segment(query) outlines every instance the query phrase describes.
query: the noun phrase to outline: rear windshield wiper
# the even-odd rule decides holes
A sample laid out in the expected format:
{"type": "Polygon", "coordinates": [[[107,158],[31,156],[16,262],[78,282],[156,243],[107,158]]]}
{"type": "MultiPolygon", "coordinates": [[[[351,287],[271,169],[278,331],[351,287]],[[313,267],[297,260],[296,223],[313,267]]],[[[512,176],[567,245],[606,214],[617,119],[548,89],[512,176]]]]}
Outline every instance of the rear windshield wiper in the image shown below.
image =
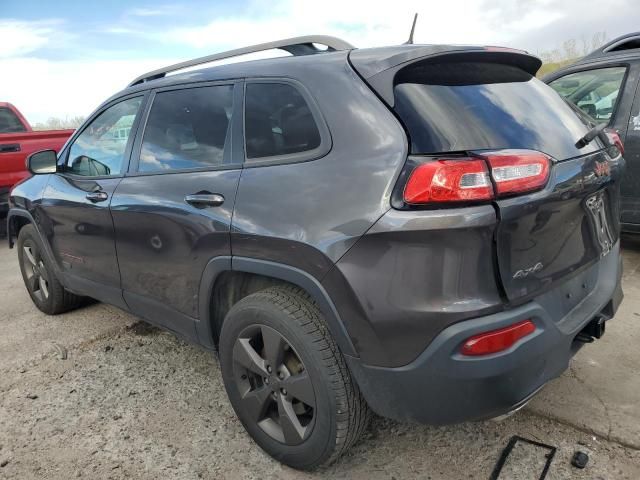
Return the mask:
{"type": "Polygon", "coordinates": [[[576,148],[581,149],[583,148],[600,135],[601,132],[606,128],[608,124],[604,123],[597,125],[592,128],[582,137],[575,144],[576,148]]]}

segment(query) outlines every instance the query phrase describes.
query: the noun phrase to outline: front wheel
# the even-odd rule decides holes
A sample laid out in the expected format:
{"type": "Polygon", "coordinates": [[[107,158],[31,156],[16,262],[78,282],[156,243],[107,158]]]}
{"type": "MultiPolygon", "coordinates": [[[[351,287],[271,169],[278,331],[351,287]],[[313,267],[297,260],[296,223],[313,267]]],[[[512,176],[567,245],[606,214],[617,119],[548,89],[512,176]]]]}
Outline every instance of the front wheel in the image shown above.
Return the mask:
{"type": "Polygon", "coordinates": [[[318,308],[305,292],[293,287],[272,287],[246,297],[233,306],[225,319],[220,338],[220,360],[224,383],[232,405],[245,428],[260,447],[277,460],[297,469],[310,469],[331,463],[355,443],[368,424],[369,409],[352,378],[318,308]]]}
{"type": "Polygon", "coordinates": [[[26,288],[35,306],[46,314],[53,315],[67,311],[77,307],[81,303],[82,298],[65,290],[56,277],[53,268],[45,254],[43,246],[38,234],[33,225],[26,225],[21,228],[18,236],[17,245],[18,255],[21,271],[26,288]]]}

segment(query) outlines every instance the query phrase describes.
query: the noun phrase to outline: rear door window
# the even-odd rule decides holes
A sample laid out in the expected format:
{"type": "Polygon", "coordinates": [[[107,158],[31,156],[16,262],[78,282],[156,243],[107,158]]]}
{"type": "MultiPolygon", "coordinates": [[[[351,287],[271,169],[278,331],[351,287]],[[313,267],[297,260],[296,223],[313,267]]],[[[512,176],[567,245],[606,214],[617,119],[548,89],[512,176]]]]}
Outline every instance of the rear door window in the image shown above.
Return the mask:
{"type": "Polygon", "coordinates": [[[311,110],[305,99],[298,89],[289,84],[279,83],[248,83],[246,87],[245,100],[245,135],[247,159],[265,159],[271,157],[281,156],[316,150],[321,144],[321,135],[311,110]]]}
{"type": "Polygon", "coordinates": [[[10,133],[25,132],[26,129],[20,120],[15,114],[15,113],[8,108],[4,107],[0,107],[0,133],[10,133]]]}
{"type": "Polygon", "coordinates": [[[561,160],[587,153],[597,148],[597,143],[593,142],[581,150],[574,145],[588,130],[586,119],[580,117],[548,86],[531,75],[515,67],[500,64],[451,62],[440,64],[430,64],[398,74],[394,88],[395,100],[394,108],[409,133],[412,154],[424,154],[489,149],[513,148],[538,150],[561,160]]]}
{"type": "Polygon", "coordinates": [[[144,131],[138,170],[142,172],[162,172],[217,167],[223,165],[230,155],[231,119],[233,104],[233,85],[218,85],[158,92],[155,96],[144,131]]]}
{"type": "Polygon", "coordinates": [[[626,72],[626,67],[607,67],[568,74],[549,83],[552,88],[587,114],[598,123],[609,122],[615,113],[617,102],[626,72]]]}

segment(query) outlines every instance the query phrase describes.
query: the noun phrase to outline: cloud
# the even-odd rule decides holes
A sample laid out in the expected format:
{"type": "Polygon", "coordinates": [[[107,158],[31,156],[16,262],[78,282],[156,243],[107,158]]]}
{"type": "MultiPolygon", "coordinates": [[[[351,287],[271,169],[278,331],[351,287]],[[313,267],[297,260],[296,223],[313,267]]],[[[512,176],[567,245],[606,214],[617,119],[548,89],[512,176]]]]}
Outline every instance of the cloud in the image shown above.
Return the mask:
{"type": "Polygon", "coordinates": [[[143,8],[139,7],[130,9],[125,13],[125,16],[150,17],[153,17],[170,15],[178,10],[178,5],[161,5],[154,8],[143,8]]]}
{"type": "MultiPolygon", "coordinates": [[[[145,71],[203,55],[263,42],[300,35],[325,34],[338,36],[359,47],[399,44],[407,40],[414,12],[419,13],[415,36],[416,43],[445,43],[502,45],[525,49],[534,53],[561,47],[564,40],[576,39],[580,45],[583,37],[590,41],[593,32],[605,31],[610,38],[638,29],[640,13],[636,0],[611,0],[605,9],[597,0],[448,0],[444,2],[426,2],[422,0],[400,0],[384,3],[359,0],[325,0],[321,4],[289,0],[244,0],[233,4],[201,3],[196,7],[171,3],[125,9],[109,18],[98,8],[93,21],[74,22],[71,17],[60,20],[25,21],[17,19],[0,19],[0,99],[14,102],[33,122],[46,120],[48,116],[86,115],[103,100],[145,71]]],[[[269,54],[257,54],[255,59],[269,54]]]]}
{"type": "Polygon", "coordinates": [[[59,26],[63,23],[59,20],[28,21],[10,20],[0,20],[0,58],[26,55],[49,44],[54,38],[59,26]]]}
{"type": "Polygon", "coordinates": [[[148,60],[74,60],[56,61],[28,57],[24,58],[9,58],[1,61],[0,66],[1,71],[18,72],[20,74],[0,75],[0,100],[9,101],[17,106],[32,124],[45,121],[50,117],[60,117],[87,116],[102,102],[123,88],[138,75],[165,65],[176,63],[177,59],[171,58],[148,60]]]}

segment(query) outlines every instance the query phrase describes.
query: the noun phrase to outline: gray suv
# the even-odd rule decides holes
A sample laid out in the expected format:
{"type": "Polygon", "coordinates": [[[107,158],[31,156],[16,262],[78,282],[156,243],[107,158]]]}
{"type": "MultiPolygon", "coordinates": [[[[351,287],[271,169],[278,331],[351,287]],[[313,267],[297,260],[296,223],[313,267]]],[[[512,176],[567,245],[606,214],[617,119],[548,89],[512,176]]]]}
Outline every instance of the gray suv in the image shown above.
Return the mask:
{"type": "Polygon", "coordinates": [[[52,315],[78,306],[85,296],[115,305],[218,353],[222,374],[232,406],[256,443],[276,459],[296,468],[310,469],[334,461],[354,443],[366,427],[370,412],[400,420],[444,424],[497,417],[520,407],[548,381],[562,373],[579,347],[600,337],[622,299],[619,230],[619,192],[624,160],[607,133],[592,125],[535,76],[541,60],[522,51],[492,47],[407,45],[359,50],[333,37],[309,36],[265,44],[201,58],[145,74],[99,107],[56,156],[51,150],[32,154],[27,163],[34,176],[12,189],[8,222],[9,240],[16,248],[25,284],[37,308],[52,315]],[[194,70],[197,65],[275,47],[292,55],[194,70]]]}

